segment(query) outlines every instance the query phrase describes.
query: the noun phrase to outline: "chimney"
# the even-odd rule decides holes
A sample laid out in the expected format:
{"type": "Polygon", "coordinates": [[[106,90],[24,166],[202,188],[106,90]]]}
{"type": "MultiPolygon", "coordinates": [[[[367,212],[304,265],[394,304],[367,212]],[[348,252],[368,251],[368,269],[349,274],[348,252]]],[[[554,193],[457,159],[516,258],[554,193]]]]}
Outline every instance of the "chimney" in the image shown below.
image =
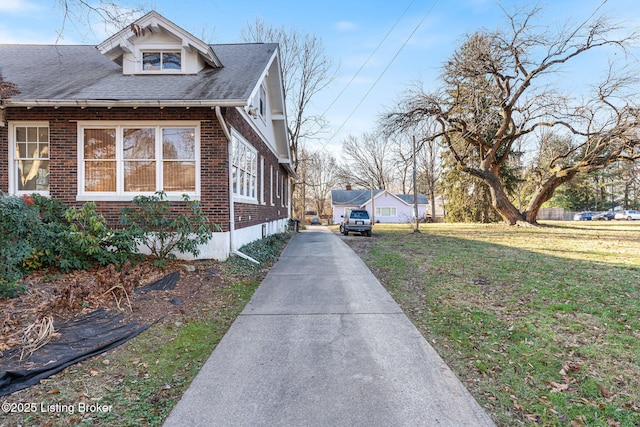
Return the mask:
{"type": "Polygon", "coordinates": [[[346,185],[346,190],[349,191],[353,190],[352,189],[352,186],[349,184],[346,185]]]}

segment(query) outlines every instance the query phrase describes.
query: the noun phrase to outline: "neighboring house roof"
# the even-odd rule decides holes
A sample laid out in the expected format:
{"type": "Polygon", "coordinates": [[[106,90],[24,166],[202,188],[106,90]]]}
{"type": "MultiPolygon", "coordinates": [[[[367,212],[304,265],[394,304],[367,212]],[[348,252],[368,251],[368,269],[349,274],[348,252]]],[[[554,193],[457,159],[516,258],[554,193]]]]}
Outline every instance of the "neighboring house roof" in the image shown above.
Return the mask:
{"type": "MultiPolygon", "coordinates": [[[[332,190],[332,206],[363,206],[369,202],[371,198],[371,190],[332,190]]],[[[378,198],[383,193],[387,193],[398,198],[407,205],[412,205],[414,201],[413,195],[403,194],[394,194],[384,190],[376,189],[374,192],[374,198],[378,198]]],[[[429,204],[428,200],[424,194],[418,194],[418,204],[429,204]]]]}
{"type": "MultiPolygon", "coordinates": [[[[361,206],[371,199],[371,190],[332,190],[331,194],[332,196],[332,205],[337,206],[361,206]]],[[[377,195],[385,190],[374,190],[374,195],[377,195]]]]}
{"type": "MultiPolygon", "coordinates": [[[[407,204],[411,206],[414,202],[414,198],[413,194],[395,194],[395,196],[399,198],[407,204]]],[[[418,194],[417,196],[418,200],[418,204],[429,204],[428,198],[427,198],[425,194],[418,194]]]]}
{"type": "Polygon", "coordinates": [[[277,50],[277,44],[258,44],[227,44],[211,45],[224,67],[220,68],[208,68],[197,74],[124,75],[121,66],[104,55],[94,46],[84,45],[0,45],[0,74],[4,80],[15,84],[20,93],[3,102],[8,105],[37,104],[49,105],[58,103],[63,105],[69,102],[80,105],[84,102],[93,104],[98,101],[121,103],[140,103],[147,106],[154,101],[162,101],[162,105],[198,105],[245,106],[277,50]]]}

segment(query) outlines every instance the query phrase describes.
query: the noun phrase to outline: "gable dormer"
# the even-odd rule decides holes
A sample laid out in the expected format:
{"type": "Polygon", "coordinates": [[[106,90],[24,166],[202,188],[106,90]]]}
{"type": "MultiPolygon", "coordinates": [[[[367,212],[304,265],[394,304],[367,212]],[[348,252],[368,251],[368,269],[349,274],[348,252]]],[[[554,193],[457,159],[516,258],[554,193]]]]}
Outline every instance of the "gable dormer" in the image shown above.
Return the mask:
{"type": "Polygon", "coordinates": [[[98,45],[99,51],[122,66],[123,74],[195,74],[207,67],[219,68],[223,66],[211,46],[205,43],[157,13],[152,11],[137,20],[127,28],[120,31],[98,45]]]}

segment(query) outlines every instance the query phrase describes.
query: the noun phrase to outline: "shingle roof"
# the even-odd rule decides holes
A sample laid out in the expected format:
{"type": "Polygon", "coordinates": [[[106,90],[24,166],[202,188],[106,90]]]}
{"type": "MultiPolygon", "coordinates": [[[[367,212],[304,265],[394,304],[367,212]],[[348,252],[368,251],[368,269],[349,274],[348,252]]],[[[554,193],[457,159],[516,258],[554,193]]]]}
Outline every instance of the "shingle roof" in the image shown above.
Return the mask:
{"type": "Polygon", "coordinates": [[[250,44],[220,44],[211,46],[224,66],[218,69],[206,69],[195,75],[123,75],[121,66],[101,54],[95,46],[85,45],[0,45],[0,75],[6,81],[16,84],[20,93],[10,100],[53,100],[92,101],[96,100],[121,101],[150,101],[154,100],[179,101],[235,101],[248,99],[277,48],[277,44],[265,43],[250,44]]]}
{"type": "MultiPolygon", "coordinates": [[[[410,205],[414,203],[414,198],[413,194],[395,194],[395,195],[406,203],[410,205]]],[[[418,200],[418,204],[429,204],[428,198],[427,198],[425,194],[418,194],[417,196],[418,200]]]]}
{"type": "MultiPolygon", "coordinates": [[[[362,206],[370,200],[371,196],[371,190],[332,190],[332,205],[337,206],[362,206]]],[[[394,195],[409,205],[413,204],[413,194],[396,194],[394,195]]],[[[418,204],[429,204],[427,197],[423,194],[418,194],[418,204]]],[[[374,190],[374,195],[376,196],[385,190],[376,189],[378,190],[374,190]]]]}

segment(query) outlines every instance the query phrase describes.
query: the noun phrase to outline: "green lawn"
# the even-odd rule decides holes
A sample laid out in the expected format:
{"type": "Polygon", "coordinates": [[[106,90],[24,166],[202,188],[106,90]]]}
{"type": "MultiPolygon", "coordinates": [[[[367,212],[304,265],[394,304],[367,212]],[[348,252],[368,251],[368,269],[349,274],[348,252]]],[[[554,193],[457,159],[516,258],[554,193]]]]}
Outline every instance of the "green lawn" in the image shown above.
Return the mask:
{"type": "Polygon", "coordinates": [[[534,425],[579,426],[640,426],[640,222],[549,222],[538,228],[509,227],[501,225],[453,224],[425,224],[418,235],[407,225],[376,225],[369,250],[363,258],[421,331],[500,426],[534,425]]]}

